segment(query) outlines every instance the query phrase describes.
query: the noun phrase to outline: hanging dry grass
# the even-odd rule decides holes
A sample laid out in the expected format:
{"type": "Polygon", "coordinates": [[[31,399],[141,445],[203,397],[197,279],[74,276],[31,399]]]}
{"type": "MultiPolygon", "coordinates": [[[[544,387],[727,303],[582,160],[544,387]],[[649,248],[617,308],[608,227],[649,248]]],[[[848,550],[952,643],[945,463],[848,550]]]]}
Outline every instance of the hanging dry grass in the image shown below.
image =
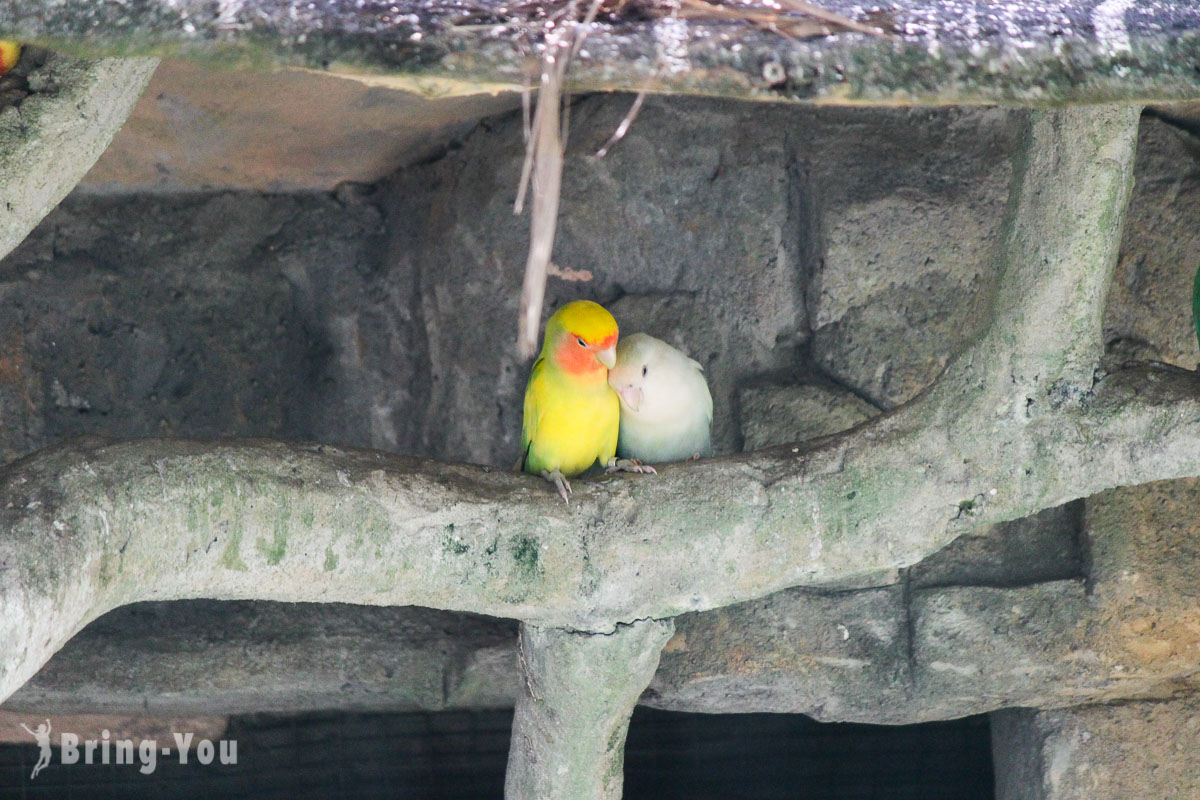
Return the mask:
{"type": "MultiPolygon", "coordinates": [[[[500,9],[478,11],[498,22],[517,23],[542,40],[542,52],[537,104],[531,120],[528,91],[523,101],[526,127],[526,153],[513,212],[520,214],[524,210],[527,192],[531,197],[530,244],[520,300],[517,345],[520,356],[527,360],[536,354],[548,269],[552,255],[558,213],[567,122],[564,110],[564,87],[567,69],[600,15],[609,23],[672,17],[677,19],[742,22],[794,39],[848,31],[885,36],[883,29],[857,22],[802,0],[771,0],[763,4],[709,2],[705,0],[571,0],[567,2],[518,4],[502,8],[507,17],[498,17],[500,9]]],[[[649,88],[640,91],[628,114],[595,157],[602,157],[625,135],[641,107],[649,88]]]]}

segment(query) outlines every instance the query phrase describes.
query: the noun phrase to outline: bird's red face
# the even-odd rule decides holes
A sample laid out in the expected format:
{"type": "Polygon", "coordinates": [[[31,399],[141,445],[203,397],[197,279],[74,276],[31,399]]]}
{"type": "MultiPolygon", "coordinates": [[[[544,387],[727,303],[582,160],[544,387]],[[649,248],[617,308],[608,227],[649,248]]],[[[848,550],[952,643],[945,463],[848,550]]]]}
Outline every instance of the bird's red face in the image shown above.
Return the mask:
{"type": "Polygon", "coordinates": [[[578,300],[567,304],[553,314],[548,321],[543,352],[564,373],[589,381],[606,381],[608,369],[616,362],[615,348],[619,337],[619,328],[611,313],[596,303],[586,300],[578,300]]]}
{"type": "Polygon", "coordinates": [[[554,352],[555,361],[568,373],[579,375],[595,373],[607,375],[607,371],[615,364],[615,351],[618,335],[616,331],[596,340],[590,340],[568,329],[563,334],[554,352]]]}

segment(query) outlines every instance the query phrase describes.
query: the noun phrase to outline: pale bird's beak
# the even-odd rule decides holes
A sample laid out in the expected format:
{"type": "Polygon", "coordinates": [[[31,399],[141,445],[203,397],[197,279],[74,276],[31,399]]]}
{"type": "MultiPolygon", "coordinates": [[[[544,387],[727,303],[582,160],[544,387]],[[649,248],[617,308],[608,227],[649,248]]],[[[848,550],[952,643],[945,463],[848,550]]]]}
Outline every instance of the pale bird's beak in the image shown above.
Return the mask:
{"type": "Polygon", "coordinates": [[[596,352],[596,354],[598,359],[606,368],[611,369],[615,366],[616,355],[615,354],[615,346],[596,352]]]}
{"type": "Polygon", "coordinates": [[[641,388],[630,385],[626,385],[617,391],[622,401],[634,412],[638,412],[643,396],[643,392],[641,388]]]}

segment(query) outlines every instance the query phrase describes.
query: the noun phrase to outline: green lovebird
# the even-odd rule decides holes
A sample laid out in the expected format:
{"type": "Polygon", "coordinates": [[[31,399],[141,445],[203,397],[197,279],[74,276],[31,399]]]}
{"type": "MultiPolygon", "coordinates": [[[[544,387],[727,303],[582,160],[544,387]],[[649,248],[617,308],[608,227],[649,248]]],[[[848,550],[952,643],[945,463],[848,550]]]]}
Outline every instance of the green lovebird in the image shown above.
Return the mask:
{"type": "Polygon", "coordinates": [[[619,332],[617,324],[611,313],[598,304],[587,300],[577,300],[558,309],[548,320],[540,356],[534,363],[525,392],[520,469],[542,477],[554,484],[565,502],[571,490],[567,478],[584,472],[597,462],[606,467],[615,455],[619,417],[619,400],[607,382],[608,369],[613,365],[619,332]]]}

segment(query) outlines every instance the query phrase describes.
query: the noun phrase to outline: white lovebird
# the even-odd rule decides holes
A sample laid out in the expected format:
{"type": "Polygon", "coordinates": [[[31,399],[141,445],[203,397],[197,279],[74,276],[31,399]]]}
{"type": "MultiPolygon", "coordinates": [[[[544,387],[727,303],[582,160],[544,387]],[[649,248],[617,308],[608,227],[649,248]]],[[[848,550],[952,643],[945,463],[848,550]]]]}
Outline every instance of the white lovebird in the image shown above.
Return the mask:
{"type": "Polygon", "coordinates": [[[663,463],[711,455],[711,430],[713,402],[700,364],[672,346],[644,332],[621,338],[616,349],[616,364],[609,372],[608,381],[620,398],[620,420],[617,454],[621,459],[634,459],[648,463],[663,463]]]}

